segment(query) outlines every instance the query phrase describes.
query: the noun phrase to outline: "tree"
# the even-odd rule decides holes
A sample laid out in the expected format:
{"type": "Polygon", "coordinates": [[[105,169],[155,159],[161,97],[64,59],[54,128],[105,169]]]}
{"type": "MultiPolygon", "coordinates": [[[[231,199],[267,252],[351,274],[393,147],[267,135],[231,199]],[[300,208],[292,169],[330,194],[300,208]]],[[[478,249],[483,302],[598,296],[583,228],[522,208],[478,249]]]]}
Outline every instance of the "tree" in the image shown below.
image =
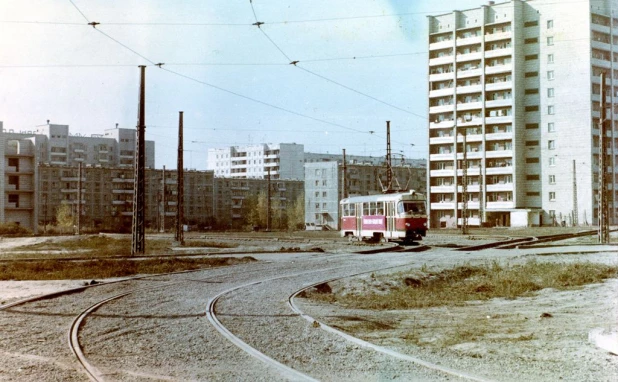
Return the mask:
{"type": "Polygon", "coordinates": [[[304,194],[300,194],[294,201],[293,203],[288,204],[287,209],[287,228],[291,231],[301,229],[304,225],[305,221],[304,200],[304,194]]]}
{"type": "Polygon", "coordinates": [[[67,204],[62,204],[57,208],[56,213],[56,222],[59,227],[68,228],[72,228],[74,224],[74,220],[72,212],[71,206],[67,204]]]}

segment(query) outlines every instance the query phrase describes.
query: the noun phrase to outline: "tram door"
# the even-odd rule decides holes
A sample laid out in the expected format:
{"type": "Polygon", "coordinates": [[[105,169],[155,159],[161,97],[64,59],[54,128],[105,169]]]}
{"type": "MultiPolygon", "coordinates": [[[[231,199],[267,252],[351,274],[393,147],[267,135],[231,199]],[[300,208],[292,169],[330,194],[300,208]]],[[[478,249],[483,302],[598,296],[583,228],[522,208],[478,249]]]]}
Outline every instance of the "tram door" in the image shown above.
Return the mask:
{"type": "Polygon", "coordinates": [[[385,236],[389,238],[393,238],[394,237],[395,225],[395,204],[392,202],[386,202],[386,229],[385,236]]]}

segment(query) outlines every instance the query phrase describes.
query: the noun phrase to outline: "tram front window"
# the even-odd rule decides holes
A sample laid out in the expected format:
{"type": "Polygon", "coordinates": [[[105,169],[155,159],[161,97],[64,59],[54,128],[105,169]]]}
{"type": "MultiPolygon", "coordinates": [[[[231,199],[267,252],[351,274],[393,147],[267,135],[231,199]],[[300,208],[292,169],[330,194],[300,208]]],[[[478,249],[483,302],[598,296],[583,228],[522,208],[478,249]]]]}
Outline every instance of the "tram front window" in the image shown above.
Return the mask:
{"type": "Polygon", "coordinates": [[[425,208],[425,204],[422,202],[400,202],[398,205],[398,213],[413,214],[426,214],[425,208]]]}

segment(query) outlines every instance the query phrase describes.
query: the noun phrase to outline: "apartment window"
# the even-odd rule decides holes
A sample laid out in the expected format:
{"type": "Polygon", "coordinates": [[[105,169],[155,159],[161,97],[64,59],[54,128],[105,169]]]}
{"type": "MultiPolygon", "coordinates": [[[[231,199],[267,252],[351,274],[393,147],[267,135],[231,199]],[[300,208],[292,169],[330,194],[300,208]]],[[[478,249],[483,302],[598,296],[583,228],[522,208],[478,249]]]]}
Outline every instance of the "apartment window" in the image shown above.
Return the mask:
{"type": "Polygon", "coordinates": [[[555,127],[555,123],[554,122],[550,122],[547,124],[548,132],[554,132],[556,131],[555,127]]]}
{"type": "Polygon", "coordinates": [[[554,54],[548,54],[547,58],[547,62],[550,64],[554,63],[554,54]]]}
{"type": "Polygon", "coordinates": [[[552,36],[548,36],[547,39],[547,45],[549,46],[554,45],[554,37],[552,36]]]}
{"type": "Polygon", "coordinates": [[[528,129],[536,129],[540,126],[539,125],[538,123],[529,123],[525,125],[525,128],[528,129]]]}
{"type": "Polygon", "coordinates": [[[547,20],[547,29],[553,29],[554,25],[554,21],[552,20],[547,20]]]}
{"type": "Polygon", "coordinates": [[[556,145],[555,146],[555,141],[553,140],[549,140],[548,143],[548,149],[550,150],[554,150],[556,145]]]}
{"type": "Polygon", "coordinates": [[[538,105],[531,105],[529,106],[525,106],[525,111],[528,112],[532,112],[540,110],[538,105]]]}
{"type": "Polygon", "coordinates": [[[547,91],[547,97],[550,98],[554,97],[555,92],[554,89],[555,88],[548,88],[547,91]]]}
{"type": "Polygon", "coordinates": [[[529,27],[538,26],[538,21],[536,20],[532,21],[529,21],[524,23],[524,27],[529,27]]]}
{"type": "Polygon", "coordinates": [[[534,174],[532,175],[528,175],[526,176],[526,180],[531,181],[540,180],[540,176],[538,174],[534,174]]]}
{"type": "Polygon", "coordinates": [[[327,192],[323,191],[325,192],[322,192],[322,197],[327,197],[327,192]]]}
{"type": "Polygon", "coordinates": [[[526,79],[527,78],[537,77],[538,76],[538,72],[526,72],[525,75],[526,79]]]}
{"type": "Polygon", "coordinates": [[[526,195],[529,196],[540,196],[540,192],[527,192],[526,195]]]}
{"type": "Polygon", "coordinates": [[[539,145],[539,141],[537,140],[529,140],[531,141],[526,141],[525,144],[527,147],[537,146],[539,145]]]}
{"type": "Polygon", "coordinates": [[[538,38],[534,37],[536,38],[528,38],[524,40],[525,44],[533,44],[538,42],[538,38]]]}
{"type": "Polygon", "coordinates": [[[549,200],[551,201],[555,201],[556,199],[556,193],[554,192],[549,192],[549,200]]]}
{"type": "Polygon", "coordinates": [[[525,58],[526,61],[536,60],[538,59],[538,55],[537,54],[534,54],[530,55],[526,55],[525,58]]]}
{"type": "Polygon", "coordinates": [[[539,89],[537,88],[533,88],[531,89],[525,89],[525,94],[528,95],[532,95],[537,94],[539,93],[539,89]]]}
{"type": "Polygon", "coordinates": [[[549,166],[553,167],[554,166],[556,165],[556,158],[554,157],[550,157],[549,160],[549,166]]]}
{"type": "Polygon", "coordinates": [[[548,115],[552,115],[555,114],[555,106],[553,105],[549,105],[547,109],[547,111],[548,115]]]}
{"type": "Polygon", "coordinates": [[[535,163],[539,163],[539,158],[537,157],[529,157],[531,158],[526,158],[526,163],[530,164],[535,163]]]}
{"type": "Polygon", "coordinates": [[[15,207],[19,207],[19,195],[17,194],[9,194],[8,197],[8,203],[10,204],[14,203],[15,205],[15,207]]]}
{"type": "Polygon", "coordinates": [[[554,175],[549,175],[549,184],[555,184],[556,182],[556,176],[554,175]]]}
{"type": "Polygon", "coordinates": [[[553,80],[555,78],[554,71],[552,70],[548,71],[547,72],[547,79],[549,80],[553,80]]]}

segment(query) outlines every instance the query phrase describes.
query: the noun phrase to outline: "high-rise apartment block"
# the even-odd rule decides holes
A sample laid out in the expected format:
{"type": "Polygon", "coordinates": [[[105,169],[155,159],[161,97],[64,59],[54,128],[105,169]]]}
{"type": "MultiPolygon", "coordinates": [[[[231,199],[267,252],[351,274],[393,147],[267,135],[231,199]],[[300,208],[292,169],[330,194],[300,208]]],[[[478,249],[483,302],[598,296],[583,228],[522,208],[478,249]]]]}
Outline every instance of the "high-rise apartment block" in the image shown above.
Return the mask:
{"type": "Polygon", "coordinates": [[[616,224],[618,193],[618,156],[618,108],[615,104],[618,97],[618,0],[591,0],[565,3],[553,0],[513,0],[505,3],[490,2],[478,8],[428,17],[429,25],[429,166],[430,218],[432,227],[452,227],[463,224],[480,225],[528,226],[561,224],[570,225],[597,224],[599,171],[600,76],[604,72],[607,104],[606,146],[611,154],[608,166],[602,170],[612,172],[609,180],[610,222],[616,224]]]}

